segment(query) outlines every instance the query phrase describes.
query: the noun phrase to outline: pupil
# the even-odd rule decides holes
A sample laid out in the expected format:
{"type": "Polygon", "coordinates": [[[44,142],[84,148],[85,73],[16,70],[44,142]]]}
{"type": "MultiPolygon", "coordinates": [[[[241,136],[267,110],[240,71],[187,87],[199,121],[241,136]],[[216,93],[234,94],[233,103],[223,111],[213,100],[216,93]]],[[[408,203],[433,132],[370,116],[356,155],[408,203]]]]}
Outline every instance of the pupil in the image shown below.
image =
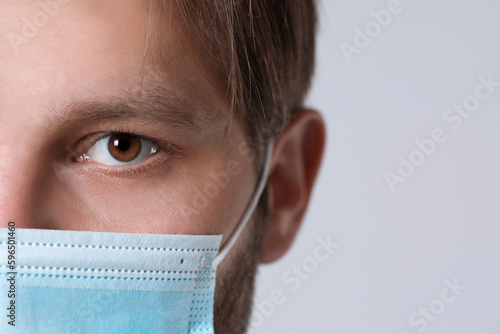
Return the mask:
{"type": "Polygon", "coordinates": [[[126,151],[130,149],[130,142],[127,140],[116,140],[118,143],[118,145],[114,144],[122,151],[126,151]]]}

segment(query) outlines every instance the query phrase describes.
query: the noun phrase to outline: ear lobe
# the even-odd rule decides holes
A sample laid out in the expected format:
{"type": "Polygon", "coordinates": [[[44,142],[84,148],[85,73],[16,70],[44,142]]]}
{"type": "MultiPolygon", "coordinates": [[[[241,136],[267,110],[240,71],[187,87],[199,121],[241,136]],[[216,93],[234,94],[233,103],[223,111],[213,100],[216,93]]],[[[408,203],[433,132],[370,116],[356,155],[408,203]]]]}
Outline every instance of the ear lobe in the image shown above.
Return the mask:
{"type": "Polygon", "coordinates": [[[323,154],[325,139],[325,124],[320,114],[314,110],[302,109],[297,112],[284,130],[275,141],[273,154],[268,181],[270,217],[269,225],[260,260],[261,263],[268,263],[279,259],[291,246],[305,214],[323,154]]]}

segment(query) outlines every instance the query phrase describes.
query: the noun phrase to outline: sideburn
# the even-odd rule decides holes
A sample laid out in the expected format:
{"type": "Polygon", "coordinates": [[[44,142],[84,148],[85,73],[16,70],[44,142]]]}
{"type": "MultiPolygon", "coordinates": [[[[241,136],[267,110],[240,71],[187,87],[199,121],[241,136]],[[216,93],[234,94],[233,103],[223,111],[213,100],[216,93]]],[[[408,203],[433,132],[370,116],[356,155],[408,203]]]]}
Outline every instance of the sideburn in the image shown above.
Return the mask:
{"type": "Polygon", "coordinates": [[[215,290],[214,313],[214,325],[216,334],[243,334],[247,333],[251,313],[253,304],[253,297],[255,285],[255,278],[260,256],[266,235],[268,222],[268,193],[266,187],[259,202],[254,219],[248,222],[249,226],[245,227],[250,229],[245,246],[235,250],[237,252],[231,257],[232,265],[228,271],[224,273],[218,272],[215,290]]]}

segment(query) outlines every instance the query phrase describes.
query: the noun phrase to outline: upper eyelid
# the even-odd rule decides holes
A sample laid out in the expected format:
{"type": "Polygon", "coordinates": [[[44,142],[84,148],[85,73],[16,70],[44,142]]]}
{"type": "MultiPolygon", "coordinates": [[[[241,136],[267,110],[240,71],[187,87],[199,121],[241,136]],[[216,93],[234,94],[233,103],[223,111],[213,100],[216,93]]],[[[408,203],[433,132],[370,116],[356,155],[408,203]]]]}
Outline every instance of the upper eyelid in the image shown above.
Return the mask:
{"type": "Polygon", "coordinates": [[[142,135],[134,133],[124,132],[114,131],[110,131],[112,132],[105,133],[101,136],[94,140],[96,142],[105,138],[111,137],[111,136],[115,135],[124,134],[129,135],[135,137],[139,138],[137,139],[147,140],[157,145],[161,145],[161,143],[157,139],[142,135]]]}

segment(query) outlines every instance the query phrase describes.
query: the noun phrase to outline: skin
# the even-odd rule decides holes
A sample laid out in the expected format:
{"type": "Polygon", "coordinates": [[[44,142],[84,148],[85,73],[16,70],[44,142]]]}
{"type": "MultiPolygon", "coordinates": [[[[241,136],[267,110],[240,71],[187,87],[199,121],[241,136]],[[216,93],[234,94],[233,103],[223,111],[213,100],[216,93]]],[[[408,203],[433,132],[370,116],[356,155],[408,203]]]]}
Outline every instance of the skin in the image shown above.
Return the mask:
{"type": "MultiPolygon", "coordinates": [[[[246,140],[246,132],[238,116],[234,117],[227,132],[229,113],[225,98],[225,79],[194,37],[190,35],[174,5],[167,3],[165,16],[161,17],[149,3],[136,1],[73,1],[60,5],[57,13],[43,21],[34,20],[43,10],[36,1],[0,1],[0,148],[0,227],[6,227],[8,221],[15,221],[18,228],[34,228],[167,234],[223,234],[223,246],[236,226],[253,192],[257,177],[255,162],[237,150],[238,144],[246,140]],[[79,161],[75,158],[88,153],[100,136],[109,131],[132,132],[163,142],[163,147],[140,162],[124,166],[107,165],[90,156],[90,161],[79,161]],[[134,97],[139,105],[159,89],[166,99],[179,102],[164,110],[173,114],[193,109],[198,127],[182,126],[174,121],[169,124],[139,117],[119,117],[75,121],[76,115],[85,115],[96,103],[114,111],[134,97]],[[234,168],[228,182],[201,202],[192,202],[209,184],[214,185],[212,175],[226,171],[229,161],[234,168]],[[28,35],[23,29],[24,18],[40,25],[28,35]]],[[[235,246],[218,269],[215,310],[216,333],[243,333],[250,310],[257,262],[268,263],[280,258],[290,246],[302,221],[321,160],[325,133],[323,120],[315,110],[299,110],[285,130],[276,138],[268,184],[268,203],[271,214],[265,221],[258,213],[247,226],[235,246]]]]}

